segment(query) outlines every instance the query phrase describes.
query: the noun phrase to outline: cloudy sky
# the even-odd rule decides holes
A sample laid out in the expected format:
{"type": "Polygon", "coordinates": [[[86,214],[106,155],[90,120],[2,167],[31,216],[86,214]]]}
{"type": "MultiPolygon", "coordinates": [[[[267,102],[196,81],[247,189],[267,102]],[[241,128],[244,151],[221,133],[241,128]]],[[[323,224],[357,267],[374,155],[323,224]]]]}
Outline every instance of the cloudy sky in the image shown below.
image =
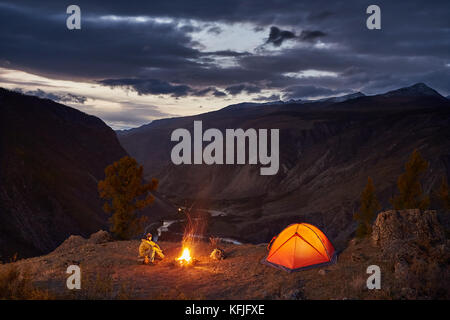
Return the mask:
{"type": "Polygon", "coordinates": [[[450,1],[388,1],[214,0],[178,0],[124,1],[76,0],[69,2],[58,0],[0,0],[0,86],[52,99],[98,116],[115,129],[135,127],[159,118],[200,113],[218,109],[230,104],[246,101],[264,101],[319,98],[361,91],[367,94],[374,94],[423,81],[444,95],[450,94],[450,1]],[[381,30],[367,30],[366,25],[366,7],[374,3],[381,7],[381,30]],[[81,30],[68,30],[66,26],[66,7],[76,3],[81,9],[81,30]]]}

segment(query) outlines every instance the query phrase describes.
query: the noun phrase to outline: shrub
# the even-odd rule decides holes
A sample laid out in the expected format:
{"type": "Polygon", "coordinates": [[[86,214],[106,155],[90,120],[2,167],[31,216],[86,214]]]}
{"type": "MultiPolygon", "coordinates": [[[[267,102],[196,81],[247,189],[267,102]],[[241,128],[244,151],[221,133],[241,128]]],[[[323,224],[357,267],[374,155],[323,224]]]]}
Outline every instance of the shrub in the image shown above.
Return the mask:
{"type": "Polygon", "coordinates": [[[376,213],[381,207],[376,197],[375,190],[372,179],[368,177],[367,185],[361,194],[361,205],[359,211],[354,215],[354,219],[358,222],[358,226],[356,231],[356,235],[358,238],[362,238],[370,234],[371,234],[371,226],[372,222],[376,215],[376,213]]]}
{"type": "Polygon", "coordinates": [[[429,165],[427,161],[424,160],[418,150],[414,150],[409,160],[405,165],[405,172],[398,178],[397,185],[400,193],[390,200],[395,210],[408,209],[413,209],[418,208],[423,210],[429,208],[430,200],[429,196],[423,194],[420,178],[422,174],[426,171],[429,165]]]}
{"type": "Polygon", "coordinates": [[[26,272],[21,272],[18,267],[14,263],[9,265],[5,265],[0,271],[0,299],[13,300],[47,300],[51,298],[48,292],[37,288],[34,286],[30,277],[26,272]]]}

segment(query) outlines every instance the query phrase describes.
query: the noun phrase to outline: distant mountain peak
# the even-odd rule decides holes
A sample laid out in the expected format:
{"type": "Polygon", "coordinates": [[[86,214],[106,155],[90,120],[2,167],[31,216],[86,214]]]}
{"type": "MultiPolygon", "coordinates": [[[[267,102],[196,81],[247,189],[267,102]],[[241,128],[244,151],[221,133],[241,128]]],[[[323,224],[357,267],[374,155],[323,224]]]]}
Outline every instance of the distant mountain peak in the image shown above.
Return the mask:
{"type": "Polygon", "coordinates": [[[412,96],[410,97],[419,96],[431,96],[442,97],[437,91],[431,88],[425,84],[423,83],[417,83],[413,85],[408,87],[401,88],[396,90],[390,91],[383,95],[388,97],[395,96],[412,96]]]}
{"type": "Polygon", "coordinates": [[[318,100],[315,101],[322,101],[331,102],[335,103],[342,102],[366,96],[363,93],[358,91],[359,92],[356,92],[340,96],[335,97],[331,97],[318,100]]]}
{"type": "Polygon", "coordinates": [[[365,94],[359,91],[358,92],[352,93],[345,96],[344,97],[354,98],[361,97],[365,96],[365,94]]]}

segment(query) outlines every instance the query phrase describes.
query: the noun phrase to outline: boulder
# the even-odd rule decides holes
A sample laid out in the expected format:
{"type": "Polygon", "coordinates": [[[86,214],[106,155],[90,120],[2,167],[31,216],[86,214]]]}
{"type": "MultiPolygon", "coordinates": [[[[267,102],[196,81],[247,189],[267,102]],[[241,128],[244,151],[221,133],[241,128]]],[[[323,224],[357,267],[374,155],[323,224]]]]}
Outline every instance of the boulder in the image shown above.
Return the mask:
{"type": "Polygon", "coordinates": [[[382,212],[378,215],[373,226],[372,237],[373,243],[383,249],[391,245],[398,240],[405,241],[413,241],[433,243],[445,241],[445,234],[443,228],[437,218],[436,211],[428,210],[422,211],[418,209],[408,209],[406,210],[393,210],[382,212]]]}
{"type": "Polygon", "coordinates": [[[435,211],[422,211],[418,209],[392,210],[380,213],[373,226],[372,238],[373,244],[381,250],[383,260],[391,264],[395,281],[395,285],[398,289],[400,299],[413,299],[445,296],[450,284],[448,264],[450,257],[448,243],[442,226],[439,222],[435,211]]]}
{"type": "Polygon", "coordinates": [[[107,231],[101,230],[97,232],[92,234],[89,239],[88,242],[92,244],[100,244],[112,241],[113,240],[111,235],[107,231]]]}

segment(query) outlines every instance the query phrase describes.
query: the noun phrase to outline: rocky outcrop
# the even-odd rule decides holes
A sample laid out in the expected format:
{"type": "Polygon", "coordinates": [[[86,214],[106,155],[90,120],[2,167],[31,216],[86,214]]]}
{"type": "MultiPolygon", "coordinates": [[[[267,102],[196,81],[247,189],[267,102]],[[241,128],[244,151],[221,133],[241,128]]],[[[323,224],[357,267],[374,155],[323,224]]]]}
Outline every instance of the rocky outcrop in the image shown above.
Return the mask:
{"type": "Polygon", "coordinates": [[[377,245],[385,249],[397,240],[409,241],[416,240],[423,242],[427,241],[432,243],[444,241],[445,237],[443,228],[437,218],[436,211],[426,210],[425,212],[418,209],[410,209],[408,210],[392,210],[380,213],[377,218],[373,226],[372,239],[375,245],[377,245]]]}
{"type": "Polygon", "coordinates": [[[82,246],[86,244],[87,243],[87,239],[83,238],[82,236],[76,235],[71,235],[59,246],[52,252],[55,253],[62,253],[73,250],[74,249],[82,246]]]}
{"type": "Polygon", "coordinates": [[[448,265],[450,258],[450,241],[446,239],[442,225],[438,222],[436,211],[413,209],[407,210],[392,210],[380,213],[374,223],[371,240],[374,245],[381,249],[382,258],[390,264],[394,272],[395,285],[400,287],[398,291],[402,293],[402,298],[410,299],[438,297],[443,292],[447,292],[450,282],[450,275],[448,265]]]}
{"type": "Polygon", "coordinates": [[[113,239],[111,235],[111,234],[106,231],[102,230],[99,231],[91,235],[88,241],[89,243],[94,244],[100,244],[112,241],[113,239]]]}
{"type": "Polygon", "coordinates": [[[55,254],[61,254],[67,252],[74,252],[74,250],[83,246],[88,245],[92,246],[93,245],[102,244],[113,241],[113,238],[109,232],[102,230],[100,230],[92,234],[88,239],[87,239],[79,235],[71,235],[60,245],[52,252],[55,254]]]}

